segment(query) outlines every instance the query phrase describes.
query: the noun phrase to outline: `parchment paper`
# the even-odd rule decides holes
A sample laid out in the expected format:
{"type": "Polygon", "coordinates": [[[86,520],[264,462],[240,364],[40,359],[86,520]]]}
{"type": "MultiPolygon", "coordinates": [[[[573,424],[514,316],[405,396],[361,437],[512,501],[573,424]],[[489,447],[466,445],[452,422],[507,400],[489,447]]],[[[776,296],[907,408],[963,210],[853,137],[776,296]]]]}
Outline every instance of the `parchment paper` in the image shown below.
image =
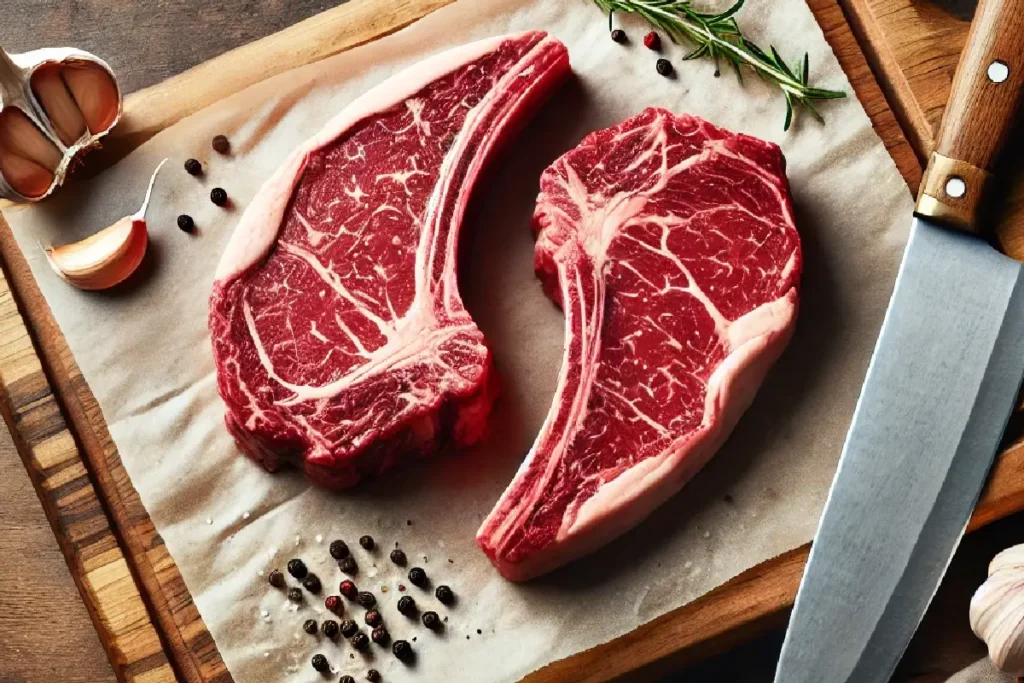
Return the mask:
{"type": "MultiPolygon", "coordinates": [[[[782,98],[750,73],[742,87],[728,70],[715,79],[710,61],[681,63],[682,48],[667,48],[680,72],[672,81],[655,74],[654,56],[639,43],[646,27],[626,19],[632,43],[624,47],[609,41],[605,17],[585,0],[463,0],[388,38],[259,84],[168,129],[101,176],[65,189],[44,204],[6,214],[101,409],[126,466],[237,682],[321,680],[308,663],[313,652],[323,651],[337,670],[360,678],[369,664],[350,649],[302,634],[301,621],[324,616],[321,601],[295,610],[266,583],[265,572],[301,555],[331,591],[342,576],[326,553],[329,540],[341,536],[355,548],[362,568],[357,583],[376,591],[394,638],[416,638],[417,665],[409,670],[374,645],[373,665],[390,681],[512,681],[553,660],[607,641],[699,596],[740,572],[812,538],[895,275],[913,202],[803,0],[749,0],[738,17],[743,29],[762,45],[773,43],[794,62],[808,49],[815,82],[850,92],[850,99],[822,105],[825,127],[804,116],[784,135],[782,98]],[[492,346],[504,386],[491,438],[473,451],[443,454],[354,491],[335,494],[312,488],[297,474],[270,475],[240,455],[223,425],[206,324],[207,300],[216,263],[241,210],[280,161],[353,98],[396,70],[438,50],[482,37],[533,28],[546,29],[568,44],[577,77],[541,112],[488,185],[467,227],[476,238],[461,281],[467,304],[492,346]],[[584,561],[521,587],[502,580],[474,544],[474,532],[518,466],[546,413],[554,388],[563,337],[563,317],[533,278],[530,220],[540,171],[589,131],[620,121],[649,104],[695,113],[719,125],[778,141],[787,155],[806,261],[798,333],[732,437],[706,470],[640,527],[584,561]],[[116,291],[89,294],[73,290],[49,271],[38,245],[72,242],[136,210],[150,171],[165,155],[172,158],[159,181],[149,215],[152,239],[146,271],[116,291]],[[401,576],[384,554],[397,541],[436,583],[449,583],[458,595],[443,636],[432,635],[394,610],[401,576]],[[220,132],[231,136],[234,153],[228,160],[209,153],[209,140],[220,132]],[[184,158],[210,159],[206,177],[196,180],[180,170],[184,158]],[[226,188],[234,206],[226,211],[211,204],[207,194],[214,185],[226,188]],[[371,559],[354,540],[368,532],[385,548],[371,559]],[[199,232],[189,237],[174,227],[179,212],[193,215],[199,232]]],[[[430,595],[411,588],[421,606],[440,607],[430,595]]]]}

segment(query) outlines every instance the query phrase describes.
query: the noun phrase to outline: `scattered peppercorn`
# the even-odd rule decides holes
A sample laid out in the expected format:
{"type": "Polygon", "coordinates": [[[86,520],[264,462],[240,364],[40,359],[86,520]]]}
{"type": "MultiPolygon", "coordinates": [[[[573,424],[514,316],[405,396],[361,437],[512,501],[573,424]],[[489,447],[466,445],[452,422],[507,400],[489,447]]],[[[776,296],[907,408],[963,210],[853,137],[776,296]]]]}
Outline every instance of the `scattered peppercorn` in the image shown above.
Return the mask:
{"type": "Polygon", "coordinates": [[[297,587],[293,587],[288,590],[287,596],[289,600],[293,602],[298,603],[303,601],[303,594],[301,590],[297,587]]]}
{"type": "Polygon", "coordinates": [[[453,591],[446,585],[439,585],[435,592],[435,597],[442,603],[447,605],[453,602],[455,598],[453,591]]]}
{"type": "Polygon", "coordinates": [[[230,149],[230,143],[228,139],[225,135],[217,135],[212,140],[212,148],[217,152],[221,154],[226,154],[230,149]]]}
{"type": "Polygon", "coordinates": [[[268,580],[271,586],[280,589],[286,588],[286,582],[283,573],[276,569],[271,571],[268,577],[268,580]]]}
{"type": "Polygon", "coordinates": [[[187,233],[191,233],[195,227],[194,219],[190,216],[186,214],[182,214],[177,217],[177,225],[180,230],[187,233]]]}
{"type": "Polygon", "coordinates": [[[329,668],[329,663],[326,657],[322,654],[315,654],[312,658],[311,662],[314,669],[319,672],[326,672],[329,668]]]}
{"type": "Polygon", "coordinates": [[[613,29],[610,35],[612,40],[617,43],[626,43],[627,37],[625,31],[621,29],[613,29]]]}
{"type": "Polygon", "coordinates": [[[422,617],[422,622],[425,627],[432,630],[439,630],[442,626],[439,616],[435,611],[426,611],[422,617]]]}
{"type": "Polygon", "coordinates": [[[359,543],[362,548],[368,551],[373,550],[375,546],[374,539],[369,535],[364,535],[359,539],[359,543]]]}
{"type": "Polygon", "coordinates": [[[399,584],[398,589],[400,592],[404,592],[407,590],[405,585],[403,584],[399,584]]]}
{"type": "Polygon", "coordinates": [[[366,624],[372,627],[379,626],[382,621],[382,617],[379,611],[375,609],[371,609],[366,612],[364,618],[366,624]]]}
{"type": "Polygon", "coordinates": [[[354,620],[346,620],[341,623],[340,629],[342,634],[345,638],[350,638],[358,632],[358,626],[354,620]]]}
{"type": "Polygon", "coordinates": [[[339,566],[340,570],[347,574],[356,574],[358,571],[358,567],[354,557],[348,556],[339,561],[339,566]]]}
{"type": "Polygon", "coordinates": [[[402,640],[396,640],[392,647],[393,654],[400,660],[405,661],[411,658],[413,651],[411,646],[408,641],[402,640]]]}
{"type": "Polygon", "coordinates": [[[365,651],[369,646],[370,641],[366,634],[360,632],[353,635],[351,642],[353,647],[360,651],[365,651]]]}
{"type": "Polygon", "coordinates": [[[414,567],[409,571],[408,578],[413,585],[420,587],[426,586],[427,581],[427,576],[424,570],[419,567],[414,567]]]}
{"type": "Polygon", "coordinates": [[[187,173],[193,176],[199,176],[202,172],[202,164],[196,159],[190,158],[185,161],[184,166],[187,173]]]}
{"type": "Polygon", "coordinates": [[[480,635],[482,634],[482,630],[481,629],[477,629],[476,631],[478,635],[480,635]]]}
{"type": "Polygon", "coordinates": [[[655,51],[659,51],[661,46],[661,40],[659,35],[655,32],[651,31],[644,36],[643,43],[649,49],[655,51]]]}
{"type": "Polygon", "coordinates": [[[320,579],[314,574],[310,573],[303,581],[303,585],[310,593],[317,594],[322,590],[322,585],[320,579]]]}
{"type": "Polygon", "coordinates": [[[413,523],[411,519],[407,520],[407,526],[411,526],[413,523]]]}
{"type": "Polygon", "coordinates": [[[359,593],[357,587],[352,580],[344,580],[339,585],[339,591],[342,595],[351,600],[355,599],[359,593]]]}
{"type": "Polygon", "coordinates": [[[323,634],[328,638],[333,640],[333,639],[337,638],[339,631],[339,626],[337,622],[333,620],[325,620],[322,625],[323,634]]]}
{"type": "Polygon", "coordinates": [[[334,595],[330,595],[325,600],[325,608],[332,612],[338,612],[343,611],[343,607],[341,601],[340,596],[334,595]]]}
{"type": "Polygon", "coordinates": [[[397,604],[397,608],[400,613],[407,616],[413,616],[416,612],[416,607],[415,600],[410,596],[407,595],[400,598],[397,604]]]}
{"type": "Polygon", "coordinates": [[[381,679],[380,673],[375,669],[371,669],[367,671],[366,680],[372,683],[379,683],[381,679]]]}
{"type": "Polygon", "coordinates": [[[383,646],[390,642],[390,635],[385,626],[379,626],[371,631],[371,638],[374,643],[383,646]]]}
{"type": "Polygon", "coordinates": [[[392,550],[390,554],[390,558],[393,563],[399,566],[403,566],[406,564],[407,560],[406,554],[401,549],[397,549],[392,550]]]}
{"type": "Polygon", "coordinates": [[[363,608],[368,609],[372,608],[376,604],[376,600],[372,593],[365,591],[360,591],[357,596],[357,601],[363,608]]]}
{"type": "Polygon", "coordinates": [[[339,560],[343,559],[349,556],[350,552],[346,543],[341,540],[335,540],[330,543],[329,550],[330,554],[334,559],[339,560]]]}
{"type": "Polygon", "coordinates": [[[223,206],[227,203],[228,199],[226,191],[223,188],[218,187],[211,189],[210,198],[213,203],[218,206],[223,206]]]}
{"type": "Polygon", "coordinates": [[[670,61],[666,59],[662,58],[657,60],[656,65],[656,69],[659,74],[663,76],[669,76],[673,73],[674,69],[670,61]]]}
{"type": "Polygon", "coordinates": [[[308,574],[308,570],[304,562],[300,559],[293,559],[288,562],[287,567],[288,573],[297,579],[303,579],[308,574]]]}
{"type": "Polygon", "coordinates": [[[305,621],[303,625],[303,629],[307,634],[314,635],[317,633],[317,623],[314,619],[310,619],[305,621]]]}
{"type": "Polygon", "coordinates": [[[339,679],[339,683],[355,683],[355,679],[350,675],[344,675],[339,679]]]}

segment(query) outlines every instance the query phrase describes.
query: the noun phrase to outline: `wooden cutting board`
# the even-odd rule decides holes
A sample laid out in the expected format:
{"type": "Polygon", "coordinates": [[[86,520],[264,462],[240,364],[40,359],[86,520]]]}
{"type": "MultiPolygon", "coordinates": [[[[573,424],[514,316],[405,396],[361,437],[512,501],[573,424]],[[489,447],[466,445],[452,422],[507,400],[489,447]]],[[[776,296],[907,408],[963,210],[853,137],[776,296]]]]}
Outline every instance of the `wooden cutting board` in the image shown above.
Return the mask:
{"type": "MultiPolygon", "coordinates": [[[[0,287],[0,406],[120,680],[151,683],[176,680],[223,683],[231,679],[176,568],[130,482],[96,404],[6,225],[0,220],[0,248],[4,269],[0,287]]],[[[908,0],[843,0],[846,16],[835,0],[808,1],[878,132],[911,189],[915,190],[965,34],[964,22],[908,0]],[[886,90],[894,106],[891,111],[867,63],[887,79],[886,90]],[[845,17],[866,46],[867,62],[845,17]]],[[[157,132],[185,116],[273,74],[341,52],[401,28],[451,0],[355,0],[128,97],[123,121],[102,152],[89,157],[90,172],[115,162],[157,132]]],[[[805,546],[751,569],[717,590],[606,645],[549,665],[527,678],[531,681],[604,681],[619,677],[647,680],[781,623],[794,596],[807,551],[805,546]]],[[[1003,452],[972,522],[972,529],[1024,507],[1024,443],[1016,441],[1022,429],[1011,426],[1012,445],[1003,452]]]]}

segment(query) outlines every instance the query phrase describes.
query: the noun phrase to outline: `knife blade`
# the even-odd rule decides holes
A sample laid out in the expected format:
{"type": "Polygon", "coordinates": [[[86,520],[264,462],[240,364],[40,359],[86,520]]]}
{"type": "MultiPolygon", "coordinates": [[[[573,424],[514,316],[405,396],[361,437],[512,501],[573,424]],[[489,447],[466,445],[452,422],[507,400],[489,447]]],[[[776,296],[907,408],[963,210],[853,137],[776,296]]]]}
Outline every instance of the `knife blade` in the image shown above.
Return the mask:
{"type": "Polygon", "coordinates": [[[888,681],[942,579],[979,496],[1024,376],[1024,271],[1021,264],[993,249],[980,234],[979,214],[989,173],[1013,120],[1024,83],[1024,0],[982,0],[977,9],[936,146],[923,180],[903,260],[796,599],[775,676],[776,683],[880,683],[888,681]]]}

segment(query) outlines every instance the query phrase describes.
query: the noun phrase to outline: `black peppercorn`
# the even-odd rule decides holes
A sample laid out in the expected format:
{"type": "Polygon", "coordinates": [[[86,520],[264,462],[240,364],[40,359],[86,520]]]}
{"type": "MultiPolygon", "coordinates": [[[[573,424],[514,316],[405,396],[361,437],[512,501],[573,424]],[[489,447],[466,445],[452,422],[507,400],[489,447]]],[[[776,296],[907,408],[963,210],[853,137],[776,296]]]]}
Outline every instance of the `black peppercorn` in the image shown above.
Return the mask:
{"type": "Polygon", "coordinates": [[[217,152],[221,154],[226,154],[230,149],[230,143],[228,139],[225,135],[217,135],[212,140],[212,148],[217,152]]]}
{"type": "Polygon", "coordinates": [[[271,571],[268,577],[268,580],[271,586],[280,589],[286,588],[286,582],[283,573],[276,569],[271,571]]]}
{"type": "Polygon", "coordinates": [[[408,641],[402,640],[396,640],[392,647],[393,654],[400,660],[405,661],[411,658],[413,651],[411,646],[408,641]]]}
{"type": "Polygon", "coordinates": [[[415,586],[422,587],[427,584],[427,576],[425,571],[419,567],[413,567],[409,572],[408,577],[409,581],[415,586]]]}
{"type": "Polygon", "coordinates": [[[366,680],[372,683],[379,683],[381,680],[381,674],[375,669],[371,669],[367,671],[366,680]]]}
{"type": "Polygon", "coordinates": [[[439,585],[435,592],[435,596],[442,604],[451,604],[455,598],[453,591],[446,585],[439,585]]]}
{"type": "Polygon", "coordinates": [[[344,580],[339,585],[339,591],[342,595],[351,600],[357,599],[358,591],[357,586],[350,580],[344,580]]]}
{"type": "Polygon", "coordinates": [[[344,675],[339,679],[339,683],[355,683],[355,679],[350,675],[344,675]]]}
{"type": "Polygon", "coordinates": [[[187,173],[193,176],[199,176],[202,172],[202,165],[197,159],[192,158],[185,160],[184,167],[187,173]]]}
{"type": "Polygon", "coordinates": [[[317,654],[312,657],[311,663],[314,669],[319,672],[326,672],[329,668],[329,663],[326,657],[322,654],[317,654]]]}
{"type": "Polygon", "coordinates": [[[358,632],[358,626],[354,620],[344,620],[340,627],[342,635],[346,638],[350,638],[358,632]]]}
{"type": "Polygon", "coordinates": [[[610,36],[613,41],[621,44],[626,42],[627,38],[625,31],[621,29],[615,29],[611,31],[610,36]]]}
{"type": "Polygon", "coordinates": [[[322,586],[320,579],[314,574],[310,573],[302,582],[307,591],[314,594],[320,593],[322,586]]]}
{"type": "Polygon", "coordinates": [[[353,557],[349,556],[339,561],[339,569],[345,573],[352,575],[358,573],[358,568],[356,562],[353,557]]]}
{"type": "Polygon", "coordinates": [[[218,187],[211,189],[210,198],[213,203],[218,206],[224,206],[228,200],[228,196],[226,192],[223,188],[218,187]]]}
{"type": "Polygon", "coordinates": [[[390,640],[390,634],[384,626],[380,626],[371,631],[371,638],[373,642],[384,647],[390,640]]]}
{"type": "Polygon", "coordinates": [[[293,602],[298,603],[303,601],[303,593],[298,587],[293,587],[288,590],[287,596],[289,600],[293,602]]]}
{"type": "Polygon", "coordinates": [[[308,573],[308,570],[304,562],[300,559],[293,559],[288,562],[287,567],[288,573],[297,579],[304,579],[308,573]]]}
{"type": "Polygon", "coordinates": [[[373,550],[375,546],[374,539],[369,535],[364,535],[359,539],[359,543],[362,548],[368,551],[373,550]]]}
{"type": "Polygon", "coordinates": [[[370,641],[366,634],[359,632],[352,637],[351,643],[354,648],[360,651],[365,651],[369,646],[370,641]]]}
{"type": "Polygon", "coordinates": [[[657,60],[656,65],[656,69],[659,74],[663,76],[669,76],[673,73],[674,69],[671,62],[667,59],[662,58],[657,60]]]}
{"type": "Polygon", "coordinates": [[[184,214],[177,216],[177,225],[180,230],[187,233],[191,233],[195,227],[194,219],[191,216],[184,214]]]}
{"type": "Polygon", "coordinates": [[[363,608],[368,609],[372,608],[376,604],[376,600],[373,594],[366,591],[358,592],[357,601],[363,608]]]}
{"type": "Polygon", "coordinates": [[[382,621],[382,617],[379,611],[375,609],[371,609],[366,612],[364,618],[366,624],[372,627],[378,626],[382,621]]]}
{"type": "Polygon", "coordinates": [[[329,639],[333,639],[337,638],[339,631],[339,626],[337,622],[333,620],[325,620],[322,625],[323,634],[329,639]]]}
{"type": "Polygon", "coordinates": [[[335,540],[330,543],[329,549],[330,555],[336,560],[340,560],[349,556],[350,552],[346,543],[341,540],[335,540]]]}
{"type": "Polygon", "coordinates": [[[307,634],[314,635],[317,633],[317,623],[314,619],[310,619],[305,621],[303,625],[303,629],[307,634]]]}
{"type": "Polygon", "coordinates": [[[330,611],[338,613],[343,611],[343,607],[341,601],[340,596],[332,595],[325,598],[325,608],[330,611]]]}
{"type": "Polygon", "coordinates": [[[406,564],[407,560],[405,553],[400,549],[395,548],[390,554],[390,558],[393,563],[399,566],[403,566],[406,564]]]}
{"type": "Polygon", "coordinates": [[[422,622],[425,627],[432,630],[437,630],[442,627],[442,623],[437,613],[433,611],[426,611],[422,617],[422,622]]]}
{"type": "Polygon", "coordinates": [[[416,612],[416,607],[415,600],[410,596],[406,595],[406,596],[401,597],[397,603],[397,608],[400,613],[407,616],[413,616],[416,612]]]}

